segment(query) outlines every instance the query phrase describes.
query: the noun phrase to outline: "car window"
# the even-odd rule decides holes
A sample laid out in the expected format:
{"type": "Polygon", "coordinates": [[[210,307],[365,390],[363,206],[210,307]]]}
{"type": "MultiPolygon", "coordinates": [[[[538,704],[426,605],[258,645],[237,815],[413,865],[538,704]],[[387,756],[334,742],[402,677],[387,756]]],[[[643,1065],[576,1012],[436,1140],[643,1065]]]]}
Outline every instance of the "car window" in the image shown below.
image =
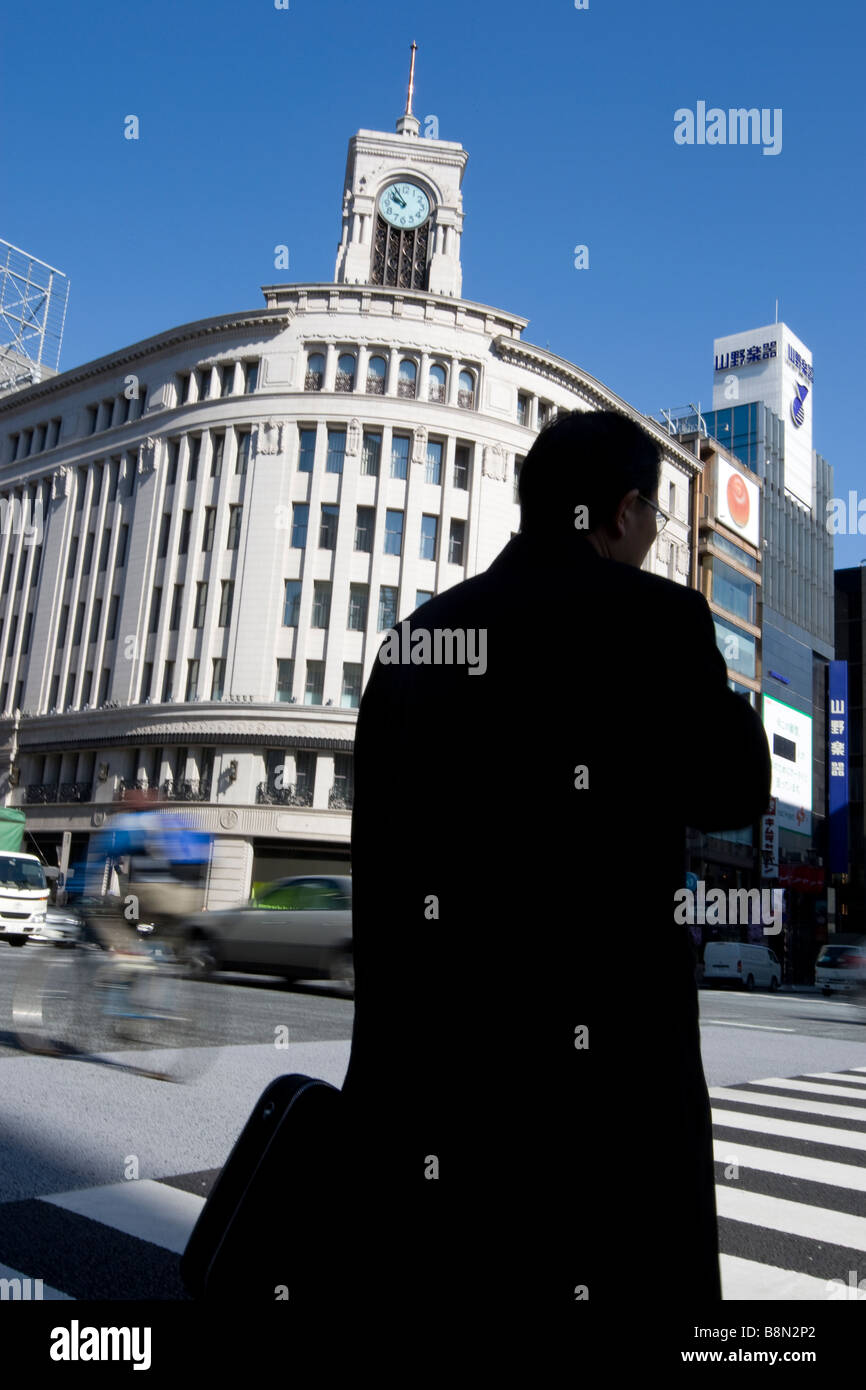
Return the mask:
{"type": "Polygon", "coordinates": [[[348,897],[334,880],[310,878],[277,885],[263,893],[257,900],[259,907],[295,911],[326,911],[347,910],[351,905],[348,897]]]}

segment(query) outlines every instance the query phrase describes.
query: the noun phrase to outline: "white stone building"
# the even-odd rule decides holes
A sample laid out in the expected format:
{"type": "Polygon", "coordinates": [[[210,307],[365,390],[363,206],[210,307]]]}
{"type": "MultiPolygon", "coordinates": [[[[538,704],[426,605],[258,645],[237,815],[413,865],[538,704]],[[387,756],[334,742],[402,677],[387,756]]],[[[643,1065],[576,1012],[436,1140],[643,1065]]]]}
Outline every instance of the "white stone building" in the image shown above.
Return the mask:
{"type": "Polygon", "coordinates": [[[418,120],[407,110],[393,134],[361,130],[350,144],[334,283],[264,286],[266,308],[186,324],[0,398],[0,790],[8,804],[25,807],[29,829],[48,859],[82,860],[90,831],[116,810],[129,786],[148,786],[160,806],[182,801],[196,823],[216,835],[206,901],[215,908],[245,897],[251,884],[289,873],[321,870],[348,862],[355,711],[384,633],[430,596],[486,568],[519,527],[516,475],[540,425],[558,408],[614,408],[637,420],[663,447],[661,501],[674,515],[646,564],[682,583],[693,582],[694,480],[701,461],[582,369],[523,340],[527,319],[461,298],[462,177],[468,154],[456,143],[420,137],[418,120]]]}

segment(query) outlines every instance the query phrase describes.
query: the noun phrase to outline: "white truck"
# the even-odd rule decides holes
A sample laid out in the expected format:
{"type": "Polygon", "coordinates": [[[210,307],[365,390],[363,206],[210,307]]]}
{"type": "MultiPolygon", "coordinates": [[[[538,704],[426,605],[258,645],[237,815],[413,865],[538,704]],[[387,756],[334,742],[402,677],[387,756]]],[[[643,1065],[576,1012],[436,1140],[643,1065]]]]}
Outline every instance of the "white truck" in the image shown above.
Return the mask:
{"type": "Polygon", "coordinates": [[[0,940],[21,947],[29,937],[37,936],[45,926],[49,895],[49,889],[41,861],[35,855],[0,850],[0,940]]]}

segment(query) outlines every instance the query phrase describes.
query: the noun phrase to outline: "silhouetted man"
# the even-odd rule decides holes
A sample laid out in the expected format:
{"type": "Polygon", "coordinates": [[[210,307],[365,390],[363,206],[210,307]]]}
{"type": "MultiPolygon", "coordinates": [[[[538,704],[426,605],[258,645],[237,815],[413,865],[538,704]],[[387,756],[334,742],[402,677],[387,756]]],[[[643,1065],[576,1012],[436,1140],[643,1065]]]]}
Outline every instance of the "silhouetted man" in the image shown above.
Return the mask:
{"type": "Polygon", "coordinates": [[[390,1280],[355,1289],[379,1310],[490,1311],[509,1318],[575,1308],[575,1289],[584,1290],[597,1309],[651,1303],[674,1308],[720,1296],[710,1110],[700,1053],[694,950],[686,927],[674,924],[674,894],[684,883],[686,826],[714,829],[747,826],[766,810],[771,782],[767,742],[755,710],[729,689],[708,606],[699,593],[639,569],[656,537],[660,452],[646,431],[615,412],[573,412],[540,433],[520,474],[521,530],[486,571],[429,601],[385,641],[361,702],[356,738],[353,829],[355,1026],[345,1092],[358,1125],[355,1153],[362,1185],[348,1223],[390,1280]]]}

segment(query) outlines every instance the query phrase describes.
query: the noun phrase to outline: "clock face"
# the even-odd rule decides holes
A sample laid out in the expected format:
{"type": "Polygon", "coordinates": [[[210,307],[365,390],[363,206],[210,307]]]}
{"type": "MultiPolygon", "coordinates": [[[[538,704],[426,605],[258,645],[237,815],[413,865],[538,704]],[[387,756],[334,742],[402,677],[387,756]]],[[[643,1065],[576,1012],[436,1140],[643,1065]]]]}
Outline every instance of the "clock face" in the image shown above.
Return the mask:
{"type": "Polygon", "coordinates": [[[430,202],[425,193],[418,187],[408,182],[398,182],[390,185],[383,190],[379,200],[379,208],[383,218],[396,228],[414,229],[422,225],[430,215],[430,202]]]}

